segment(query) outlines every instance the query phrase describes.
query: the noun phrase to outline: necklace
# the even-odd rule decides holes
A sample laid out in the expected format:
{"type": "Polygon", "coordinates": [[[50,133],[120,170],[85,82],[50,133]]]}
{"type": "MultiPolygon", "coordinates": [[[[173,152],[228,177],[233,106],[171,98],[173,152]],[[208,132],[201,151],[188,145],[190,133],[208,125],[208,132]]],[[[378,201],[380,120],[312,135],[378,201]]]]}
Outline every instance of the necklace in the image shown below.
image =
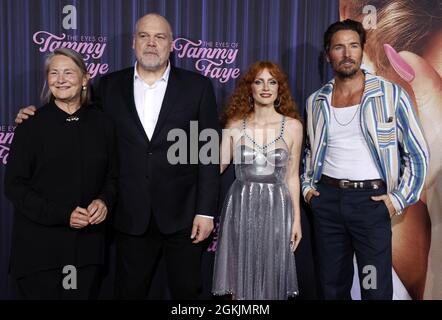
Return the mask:
{"type": "Polygon", "coordinates": [[[263,146],[257,143],[254,138],[250,137],[246,132],[246,120],[244,117],[243,122],[243,129],[244,135],[253,145],[255,147],[262,152],[266,154],[268,147],[280,140],[283,139],[284,132],[285,126],[285,116],[282,116],[280,131],[279,135],[274,139],[268,143],[264,145],[263,146]]]}
{"type": "MultiPolygon", "coordinates": [[[[346,123],[341,123],[337,118],[334,108],[332,107],[332,110],[333,116],[335,120],[338,124],[339,125],[343,127],[348,126],[354,119],[358,113],[361,103],[359,103],[358,107],[357,107],[355,112],[351,119],[346,123]]],[[[335,96],[336,86],[333,86],[332,91],[332,104],[333,106],[333,99],[335,96]]],[[[364,86],[358,92],[364,91],[365,89],[365,83],[364,86]]],[[[347,105],[347,102],[351,102],[349,101],[350,100],[346,101],[345,105],[347,105]]]]}
{"type": "Polygon", "coordinates": [[[350,120],[346,123],[342,123],[338,120],[336,115],[335,113],[335,109],[336,108],[332,107],[332,112],[335,120],[339,125],[344,127],[345,126],[349,125],[354,119],[359,110],[360,106],[360,103],[356,109],[356,111],[350,120]]]}

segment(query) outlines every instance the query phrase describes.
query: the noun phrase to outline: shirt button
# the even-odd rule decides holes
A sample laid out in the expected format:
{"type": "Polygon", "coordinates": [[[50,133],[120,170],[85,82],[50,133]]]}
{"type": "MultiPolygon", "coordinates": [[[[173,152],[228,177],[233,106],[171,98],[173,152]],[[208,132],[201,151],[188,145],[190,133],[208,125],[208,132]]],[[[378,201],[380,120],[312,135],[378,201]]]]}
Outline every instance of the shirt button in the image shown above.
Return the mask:
{"type": "Polygon", "coordinates": [[[148,152],[148,154],[150,157],[153,153],[152,152],[148,152]]]}
{"type": "Polygon", "coordinates": [[[318,166],[322,166],[322,162],[320,162],[319,161],[318,166]]]}
{"type": "Polygon", "coordinates": [[[325,142],[324,141],[323,146],[326,146],[328,144],[325,142]]]}

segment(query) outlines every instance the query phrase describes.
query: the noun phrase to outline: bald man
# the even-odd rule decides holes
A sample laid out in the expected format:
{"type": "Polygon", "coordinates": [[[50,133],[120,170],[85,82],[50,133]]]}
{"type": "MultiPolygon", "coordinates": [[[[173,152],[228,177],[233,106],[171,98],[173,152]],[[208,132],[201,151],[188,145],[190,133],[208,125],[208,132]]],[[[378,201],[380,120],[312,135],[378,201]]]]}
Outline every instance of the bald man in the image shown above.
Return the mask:
{"type": "Polygon", "coordinates": [[[209,128],[219,131],[216,103],[212,85],[209,79],[201,75],[171,66],[169,56],[173,49],[173,36],[171,26],[165,18],[157,14],[147,14],[137,21],[133,38],[133,47],[136,57],[135,67],[112,73],[102,78],[97,95],[97,100],[103,111],[111,115],[116,123],[120,164],[119,197],[114,222],[117,233],[116,297],[123,299],[141,299],[146,297],[160,258],[164,253],[166,265],[166,273],[172,299],[197,299],[201,286],[201,258],[204,241],[214,229],[213,218],[216,213],[219,188],[219,174],[217,164],[194,164],[184,163],[172,165],[167,157],[168,148],[175,142],[167,140],[168,133],[174,129],[183,129],[189,138],[191,121],[197,121],[199,131],[209,128]]]}

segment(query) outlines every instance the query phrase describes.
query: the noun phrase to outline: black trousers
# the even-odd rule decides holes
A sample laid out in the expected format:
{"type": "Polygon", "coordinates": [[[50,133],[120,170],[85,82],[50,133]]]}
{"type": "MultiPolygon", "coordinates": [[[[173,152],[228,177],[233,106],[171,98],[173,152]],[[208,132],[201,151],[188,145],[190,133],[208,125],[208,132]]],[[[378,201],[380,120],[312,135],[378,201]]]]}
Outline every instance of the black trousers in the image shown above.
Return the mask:
{"type": "Polygon", "coordinates": [[[325,299],[351,299],[351,290],[353,278],[353,256],[356,255],[361,291],[362,300],[375,299],[386,299],[391,300],[393,295],[392,282],[391,220],[385,202],[372,200],[370,196],[386,194],[385,188],[380,188],[376,190],[342,189],[319,182],[318,189],[320,196],[311,198],[311,205],[313,216],[315,238],[320,285],[325,299]]]}
{"type": "Polygon", "coordinates": [[[162,234],[159,230],[153,218],[145,234],[139,236],[135,236],[122,233],[118,233],[116,239],[116,264],[115,297],[118,299],[145,299],[150,288],[154,274],[162,255],[164,255],[166,268],[167,279],[172,299],[197,299],[202,289],[201,270],[202,244],[193,244],[190,238],[191,234],[191,227],[169,235],[162,234]]]}
{"type": "MultiPolygon", "coordinates": [[[[101,276],[100,275],[101,267],[97,265],[91,265],[77,268],[76,277],[76,289],[65,289],[63,286],[63,278],[73,275],[70,272],[66,274],[63,273],[63,268],[40,271],[24,277],[17,279],[19,298],[25,300],[92,300],[97,299],[99,292],[101,276]]],[[[69,280],[68,282],[72,284],[69,280]]]]}

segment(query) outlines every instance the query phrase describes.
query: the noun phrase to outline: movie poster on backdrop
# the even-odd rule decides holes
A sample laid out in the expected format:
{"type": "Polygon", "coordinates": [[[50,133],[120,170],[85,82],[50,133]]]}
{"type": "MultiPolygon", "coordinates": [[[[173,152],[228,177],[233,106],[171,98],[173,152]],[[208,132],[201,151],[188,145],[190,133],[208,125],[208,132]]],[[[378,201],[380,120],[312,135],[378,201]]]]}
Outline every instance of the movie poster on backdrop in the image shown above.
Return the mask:
{"type": "MultiPolygon", "coordinates": [[[[441,58],[442,46],[442,2],[438,0],[415,1],[411,0],[340,0],[340,19],[350,18],[362,22],[367,32],[367,41],[364,51],[363,65],[371,71],[402,86],[411,97],[422,126],[429,147],[430,155],[429,171],[423,194],[418,202],[406,209],[404,214],[393,218],[392,229],[394,292],[394,299],[442,299],[442,152],[440,146],[440,139],[442,132],[442,62],[441,58]]],[[[353,296],[358,297],[357,282],[353,296]]]]}

